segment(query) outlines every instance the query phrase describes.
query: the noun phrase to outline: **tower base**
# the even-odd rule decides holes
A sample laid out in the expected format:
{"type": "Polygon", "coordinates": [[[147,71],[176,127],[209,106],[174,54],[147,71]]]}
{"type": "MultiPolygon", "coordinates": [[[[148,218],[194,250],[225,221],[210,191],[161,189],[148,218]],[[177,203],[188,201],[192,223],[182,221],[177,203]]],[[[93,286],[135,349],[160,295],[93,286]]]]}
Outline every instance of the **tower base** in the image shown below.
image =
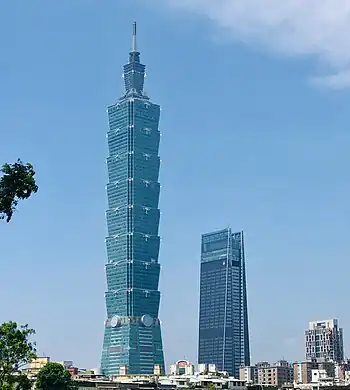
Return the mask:
{"type": "Polygon", "coordinates": [[[139,374],[148,375],[154,375],[155,366],[160,367],[161,374],[165,373],[164,358],[162,344],[161,328],[159,319],[154,320],[152,324],[148,323],[144,324],[142,317],[115,317],[106,321],[105,326],[103,348],[101,362],[101,367],[103,374],[107,376],[128,374],[133,375],[139,374]]]}

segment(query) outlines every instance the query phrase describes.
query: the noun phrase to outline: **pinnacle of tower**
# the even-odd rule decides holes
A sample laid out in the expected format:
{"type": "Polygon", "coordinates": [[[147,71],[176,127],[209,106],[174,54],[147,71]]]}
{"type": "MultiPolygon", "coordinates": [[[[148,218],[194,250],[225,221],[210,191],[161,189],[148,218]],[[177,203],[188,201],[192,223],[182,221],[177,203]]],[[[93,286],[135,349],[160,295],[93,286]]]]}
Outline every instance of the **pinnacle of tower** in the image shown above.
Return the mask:
{"type": "Polygon", "coordinates": [[[138,62],[140,62],[140,54],[137,50],[137,26],[136,22],[137,21],[133,22],[132,39],[132,49],[130,53],[129,54],[129,63],[138,62]]]}
{"type": "Polygon", "coordinates": [[[137,35],[136,22],[137,21],[133,22],[133,27],[132,44],[132,52],[137,52],[137,35]]]}
{"type": "Polygon", "coordinates": [[[124,80],[125,86],[126,96],[136,95],[144,97],[143,92],[145,73],[145,66],[140,63],[140,52],[137,51],[137,29],[136,22],[133,22],[132,39],[132,48],[129,54],[129,62],[124,67],[124,80]]]}

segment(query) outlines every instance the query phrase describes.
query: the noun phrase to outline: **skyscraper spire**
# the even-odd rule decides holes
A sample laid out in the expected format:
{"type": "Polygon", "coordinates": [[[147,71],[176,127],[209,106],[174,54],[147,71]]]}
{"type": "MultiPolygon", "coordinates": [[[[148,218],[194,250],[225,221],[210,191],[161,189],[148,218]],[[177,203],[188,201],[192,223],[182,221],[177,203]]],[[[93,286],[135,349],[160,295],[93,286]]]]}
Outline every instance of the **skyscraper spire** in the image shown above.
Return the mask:
{"type": "Polygon", "coordinates": [[[143,93],[144,82],[145,74],[145,65],[140,63],[140,54],[137,50],[137,35],[136,22],[133,22],[132,45],[131,50],[129,54],[129,62],[124,67],[124,77],[125,89],[126,95],[130,96],[130,94],[137,95],[140,97],[145,97],[143,93]]]}
{"type": "Polygon", "coordinates": [[[136,21],[134,21],[133,23],[133,27],[132,44],[132,52],[137,52],[137,30],[136,21]]]}

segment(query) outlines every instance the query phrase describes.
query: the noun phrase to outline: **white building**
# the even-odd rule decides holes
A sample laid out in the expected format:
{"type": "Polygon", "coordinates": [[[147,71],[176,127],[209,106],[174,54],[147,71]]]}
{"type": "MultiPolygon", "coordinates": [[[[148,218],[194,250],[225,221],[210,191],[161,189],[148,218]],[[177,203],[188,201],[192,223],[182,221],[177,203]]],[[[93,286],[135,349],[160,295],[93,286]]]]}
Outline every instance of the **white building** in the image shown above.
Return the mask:
{"type": "Polygon", "coordinates": [[[200,363],[202,364],[198,364],[198,370],[199,374],[215,373],[217,372],[216,365],[214,364],[210,364],[200,363]]]}
{"type": "Polygon", "coordinates": [[[305,342],[306,360],[310,361],[314,359],[318,362],[341,362],[344,360],[343,337],[343,329],[338,327],[338,323],[337,319],[328,319],[330,320],[315,321],[309,322],[309,329],[305,331],[305,342]]]}
{"type": "Polygon", "coordinates": [[[194,375],[194,365],[188,361],[184,360],[180,360],[170,366],[170,374],[173,375],[194,375]]]}
{"type": "Polygon", "coordinates": [[[240,374],[239,379],[246,382],[248,384],[254,384],[258,382],[258,370],[256,366],[245,366],[240,368],[240,374]]]}
{"type": "Polygon", "coordinates": [[[158,381],[160,385],[172,385],[178,388],[187,388],[195,386],[201,388],[209,388],[210,384],[214,384],[217,390],[223,388],[231,390],[247,390],[245,382],[231,377],[220,377],[216,375],[208,374],[210,375],[200,375],[171,375],[167,377],[160,377],[158,381]]]}

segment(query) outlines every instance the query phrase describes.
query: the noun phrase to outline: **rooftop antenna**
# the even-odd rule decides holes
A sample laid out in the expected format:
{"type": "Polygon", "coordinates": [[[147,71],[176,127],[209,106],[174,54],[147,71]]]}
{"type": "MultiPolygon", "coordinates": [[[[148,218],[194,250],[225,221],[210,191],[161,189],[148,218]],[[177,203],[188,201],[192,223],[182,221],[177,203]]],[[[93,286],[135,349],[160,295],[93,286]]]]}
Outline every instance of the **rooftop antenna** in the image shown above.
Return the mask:
{"type": "Polygon", "coordinates": [[[137,44],[136,36],[137,38],[136,34],[137,30],[136,29],[136,22],[137,21],[133,22],[133,28],[132,45],[132,51],[135,52],[137,51],[137,45],[136,42],[137,44]]]}

